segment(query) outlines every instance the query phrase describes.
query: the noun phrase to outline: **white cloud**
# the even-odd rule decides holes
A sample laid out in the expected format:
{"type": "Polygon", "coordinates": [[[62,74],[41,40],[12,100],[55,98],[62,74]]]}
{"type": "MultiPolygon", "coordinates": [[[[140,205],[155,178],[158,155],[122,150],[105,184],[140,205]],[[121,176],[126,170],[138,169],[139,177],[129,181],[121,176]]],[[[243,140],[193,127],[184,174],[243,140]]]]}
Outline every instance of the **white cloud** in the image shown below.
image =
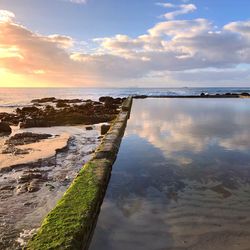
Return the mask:
{"type": "Polygon", "coordinates": [[[197,10],[197,9],[196,5],[192,4],[183,4],[177,5],[170,3],[158,3],[156,4],[165,8],[176,8],[176,10],[169,12],[168,12],[161,16],[165,18],[168,20],[172,20],[176,18],[177,16],[186,14],[191,13],[197,10]]]}
{"type": "Polygon", "coordinates": [[[156,3],[156,5],[161,6],[167,8],[174,8],[177,6],[171,3],[156,3]]]}
{"type": "Polygon", "coordinates": [[[70,2],[78,4],[86,4],[87,2],[87,0],[69,0],[70,2]]]}
{"type": "Polygon", "coordinates": [[[8,22],[15,18],[15,14],[14,13],[7,10],[0,10],[0,22],[8,22]]]}
{"type": "Polygon", "coordinates": [[[232,22],[224,26],[224,30],[229,30],[227,31],[238,33],[244,36],[248,36],[250,39],[250,21],[240,21],[238,22],[232,22]]]}
{"type": "Polygon", "coordinates": [[[142,82],[144,86],[170,82],[183,85],[186,81],[190,84],[222,85],[223,81],[228,84],[233,83],[244,83],[249,85],[250,79],[250,54],[249,21],[243,21],[230,23],[221,28],[215,27],[208,19],[178,20],[167,20],[156,24],[142,35],[135,37],[130,37],[124,34],[119,34],[112,37],[106,37],[94,39],[94,50],[82,53],[82,49],[75,45],[73,38],[64,35],[56,34],[45,36],[34,32],[14,22],[14,13],[6,11],[0,11],[2,17],[0,24],[0,51],[1,55],[0,68],[17,74],[32,75],[58,83],[70,82],[74,85],[79,85],[83,83],[96,84],[108,84],[113,85],[117,82],[124,85],[142,82]],[[242,70],[242,64],[248,65],[242,70]]]}

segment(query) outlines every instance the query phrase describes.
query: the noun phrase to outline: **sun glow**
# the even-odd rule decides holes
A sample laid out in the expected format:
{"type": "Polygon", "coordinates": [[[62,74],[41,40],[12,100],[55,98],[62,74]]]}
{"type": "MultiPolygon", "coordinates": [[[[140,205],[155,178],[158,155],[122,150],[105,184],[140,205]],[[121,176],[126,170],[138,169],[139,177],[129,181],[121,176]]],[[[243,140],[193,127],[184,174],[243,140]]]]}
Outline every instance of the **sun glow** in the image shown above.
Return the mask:
{"type": "Polygon", "coordinates": [[[6,71],[8,70],[2,69],[0,67],[0,87],[41,87],[50,87],[50,83],[46,82],[40,82],[34,79],[27,77],[23,75],[16,74],[6,71]]]}

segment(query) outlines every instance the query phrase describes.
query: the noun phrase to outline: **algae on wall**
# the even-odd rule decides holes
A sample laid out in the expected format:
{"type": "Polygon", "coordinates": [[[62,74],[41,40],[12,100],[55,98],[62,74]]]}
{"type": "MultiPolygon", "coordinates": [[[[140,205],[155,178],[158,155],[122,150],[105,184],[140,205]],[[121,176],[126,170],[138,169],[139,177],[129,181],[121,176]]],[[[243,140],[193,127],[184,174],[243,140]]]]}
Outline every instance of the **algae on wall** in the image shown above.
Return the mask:
{"type": "Polygon", "coordinates": [[[87,163],[86,163],[55,208],[47,215],[38,231],[29,242],[26,249],[32,250],[67,249],[78,250],[87,249],[98,217],[99,212],[106,190],[114,161],[115,161],[119,148],[126,126],[128,117],[129,117],[132,104],[132,98],[128,97],[123,103],[121,112],[118,115],[107,134],[106,134],[92,159],[87,163]]]}

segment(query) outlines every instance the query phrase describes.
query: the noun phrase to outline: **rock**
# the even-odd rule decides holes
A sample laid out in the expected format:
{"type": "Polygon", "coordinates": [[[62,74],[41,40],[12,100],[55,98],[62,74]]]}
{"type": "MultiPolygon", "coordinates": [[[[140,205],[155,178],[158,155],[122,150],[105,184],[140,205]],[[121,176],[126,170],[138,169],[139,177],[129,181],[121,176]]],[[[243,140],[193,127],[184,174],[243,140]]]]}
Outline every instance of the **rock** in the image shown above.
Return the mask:
{"type": "Polygon", "coordinates": [[[25,173],[19,177],[17,181],[19,184],[26,183],[34,179],[42,179],[43,177],[43,175],[41,173],[37,172],[27,172],[29,173],[25,173]]]}
{"type": "Polygon", "coordinates": [[[28,184],[29,183],[26,183],[22,185],[18,185],[16,189],[17,196],[18,195],[19,195],[23,193],[27,192],[28,184]]]}
{"type": "Polygon", "coordinates": [[[27,188],[27,191],[30,192],[36,192],[40,189],[39,180],[35,180],[37,179],[33,180],[29,183],[29,184],[27,188]]]}
{"type": "Polygon", "coordinates": [[[7,147],[2,150],[2,154],[7,154],[20,155],[29,154],[29,150],[27,149],[23,149],[17,148],[12,145],[8,145],[7,147]]]}
{"type": "Polygon", "coordinates": [[[231,196],[232,194],[229,190],[225,189],[226,188],[222,185],[224,184],[220,184],[215,186],[210,188],[211,190],[219,194],[221,194],[223,198],[227,198],[231,196]]]}
{"type": "Polygon", "coordinates": [[[205,96],[205,93],[202,92],[200,95],[201,96],[205,96]]]}
{"type": "Polygon", "coordinates": [[[49,134],[38,134],[29,132],[25,132],[23,133],[15,134],[15,135],[11,137],[7,140],[6,139],[5,145],[14,145],[12,146],[24,145],[33,143],[38,142],[44,139],[47,139],[53,136],[49,134]]]}
{"type": "Polygon", "coordinates": [[[240,94],[242,95],[240,96],[250,96],[250,94],[246,92],[244,92],[240,94]]]}
{"type": "Polygon", "coordinates": [[[8,185],[0,187],[0,191],[6,190],[4,191],[8,190],[6,191],[11,191],[15,189],[15,187],[10,185],[8,185]]]}
{"type": "Polygon", "coordinates": [[[55,189],[55,186],[51,185],[53,184],[47,183],[44,185],[49,188],[50,192],[51,191],[55,189]]]}
{"type": "Polygon", "coordinates": [[[34,105],[30,107],[18,108],[15,114],[0,113],[0,119],[5,122],[9,123],[11,125],[18,125],[19,123],[20,128],[42,127],[61,126],[84,124],[86,125],[112,121],[118,113],[122,103],[124,99],[118,98],[114,98],[107,96],[100,98],[101,102],[98,102],[90,100],[72,99],[74,100],[62,99],[57,99],[53,97],[38,99],[33,100],[34,105]],[[49,102],[56,103],[57,109],[50,105],[45,105],[49,102]],[[44,105],[41,107],[36,107],[37,104],[41,105],[40,102],[44,105]]]}
{"type": "Polygon", "coordinates": [[[39,111],[39,108],[35,107],[37,106],[34,106],[30,107],[24,107],[21,109],[18,108],[16,111],[18,113],[24,113],[22,114],[27,113],[33,113],[39,111]]]}
{"type": "Polygon", "coordinates": [[[101,135],[103,135],[107,133],[110,128],[110,125],[105,125],[104,123],[101,127],[101,135]]]}
{"type": "Polygon", "coordinates": [[[134,95],[133,98],[136,99],[144,99],[148,97],[147,95],[134,95]]]}
{"type": "Polygon", "coordinates": [[[92,126],[88,126],[84,129],[89,130],[93,130],[93,127],[92,126]]]}
{"type": "Polygon", "coordinates": [[[54,97],[46,97],[48,98],[35,99],[30,102],[35,103],[41,103],[52,102],[56,101],[56,98],[54,97]]]}
{"type": "Polygon", "coordinates": [[[27,206],[29,206],[33,204],[32,202],[26,202],[22,205],[27,206]]]}
{"type": "Polygon", "coordinates": [[[104,97],[100,97],[99,100],[99,101],[103,103],[104,102],[113,102],[114,99],[112,97],[106,96],[102,96],[104,97]]]}
{"type": "Polygon", "coordinates": [[[10,114],[5,112],[1,112],[3,113],[0,113],[0,120],[3,122],[5,122],[9,124],[10,125],[14,125],[14,126],[18,125],[20,118],[17,114],[12,114],[12,113],[10,114]]]}
{"type": "Polygon", "coordinates": [[[62,100],[59,100],[56,105],[57,108],[62,108],[69,107],[69,103],[68,105],[65,101],[62,100]]]}
{"type": "Polygon", "coordinates": [[[4,122],[0,122],[0,136],[3,135],[7,135],[11,134],[12,130],[8,123],[4,122]]]}

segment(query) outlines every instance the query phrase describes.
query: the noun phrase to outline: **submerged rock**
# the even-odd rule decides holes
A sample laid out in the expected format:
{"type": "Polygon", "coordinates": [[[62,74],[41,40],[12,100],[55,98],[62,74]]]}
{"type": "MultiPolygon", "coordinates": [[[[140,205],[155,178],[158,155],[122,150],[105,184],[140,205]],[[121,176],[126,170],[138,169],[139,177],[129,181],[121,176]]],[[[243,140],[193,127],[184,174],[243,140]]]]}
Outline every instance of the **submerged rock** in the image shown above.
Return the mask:
{"type": "Polygon", "coordinates": [[[101,127],[101,135],[103,135],[107,133],[110,128],[110,125],[103,124],[101,127]]]}
{"type": "Polygon", "coordinates": [[[93,127],[92,126],[88,126],[84,129],[89,130],[93,130],[93,127]]]}
{"type": "Polygon", "coordinates": [[[28,186],[27,191],[31,193],[32,192],[37,192],[40,188],[40,184],[39,180],[35,179],[31,181],[28,186]]]}

